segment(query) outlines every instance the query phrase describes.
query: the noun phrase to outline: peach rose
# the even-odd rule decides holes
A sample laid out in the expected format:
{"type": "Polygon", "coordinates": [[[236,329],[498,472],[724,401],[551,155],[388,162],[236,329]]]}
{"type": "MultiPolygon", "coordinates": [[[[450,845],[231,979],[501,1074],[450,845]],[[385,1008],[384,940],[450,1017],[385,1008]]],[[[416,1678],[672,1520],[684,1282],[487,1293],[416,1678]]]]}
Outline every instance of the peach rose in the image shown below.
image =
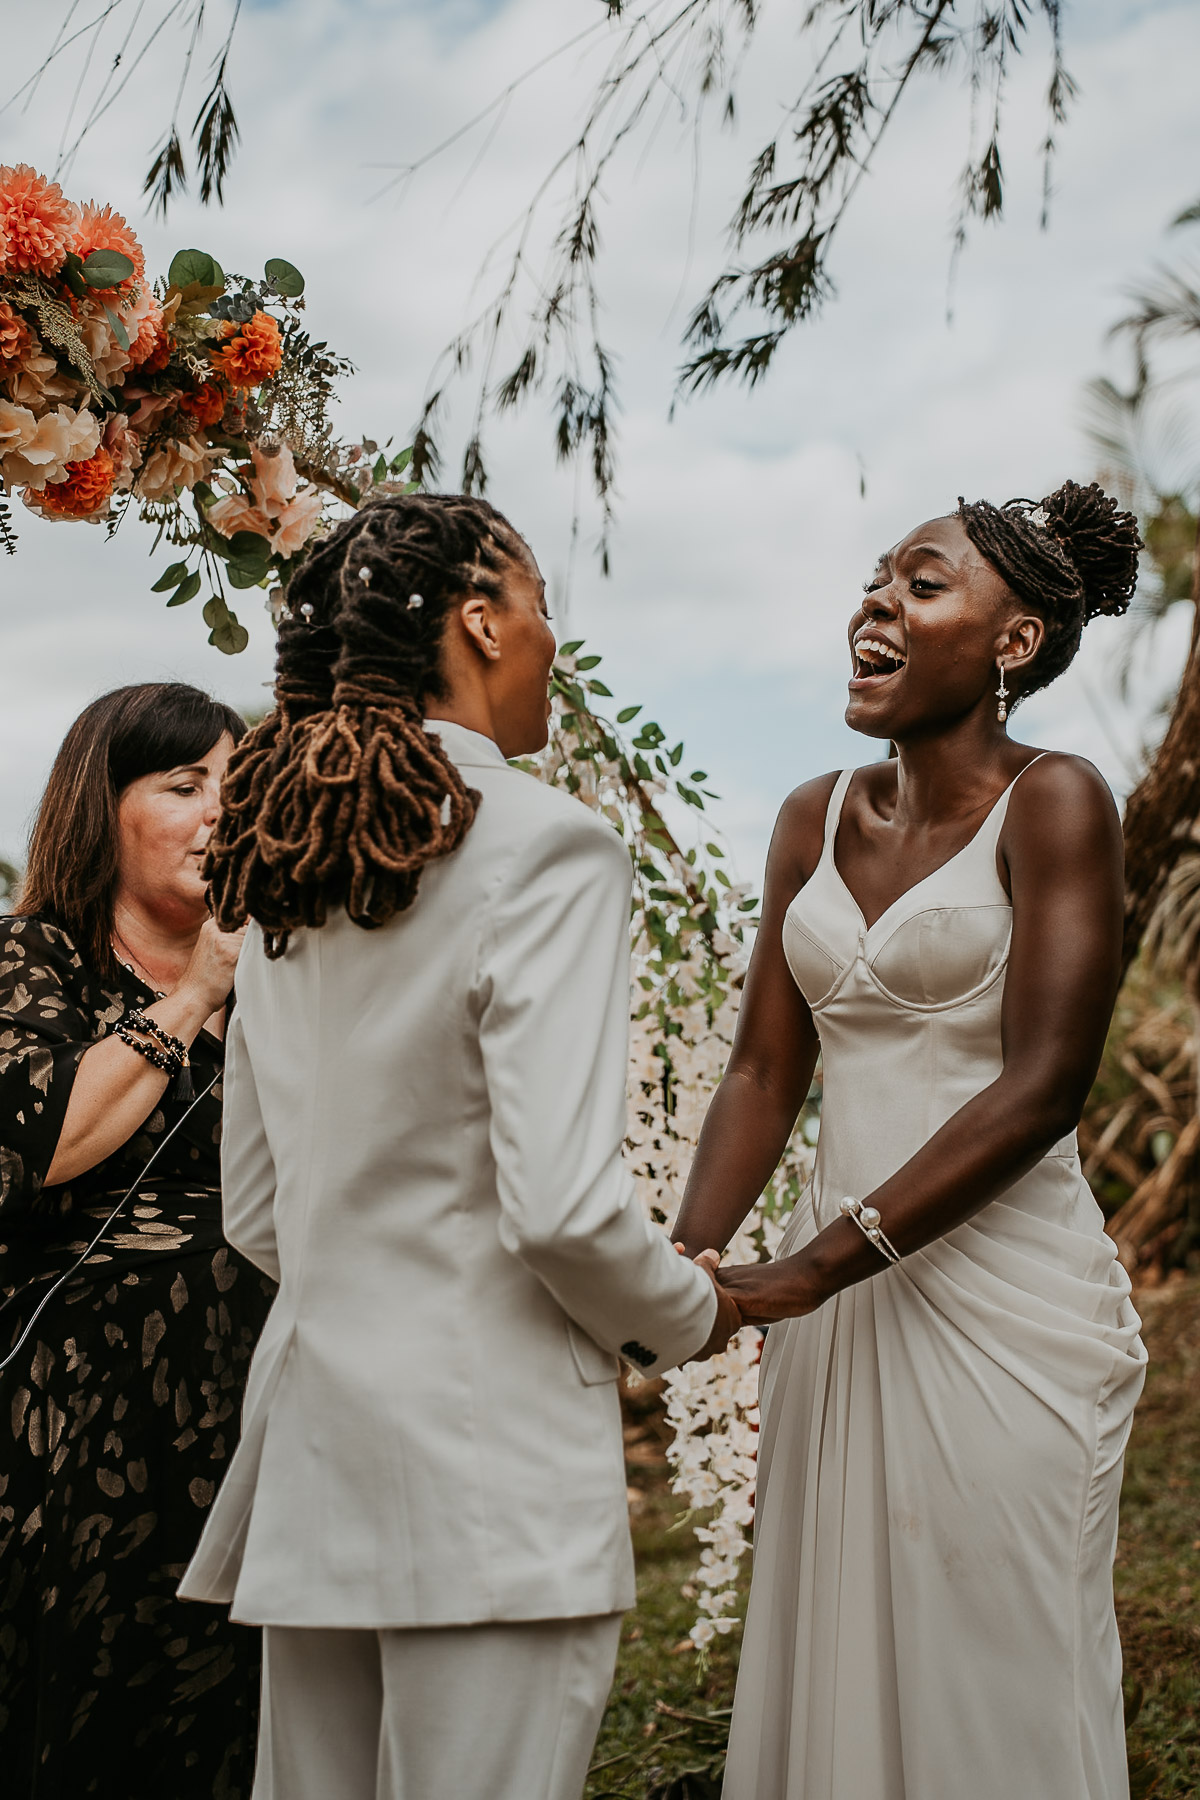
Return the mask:
{"type": "Polygon", "coordinates": [[[166,442],[151,454],[137,475],[134,486],[141,498],[148,500],[166,499],[206,478],[210,469],[211,454],[207,446],[196,437],[166,442]]]}
{"type": "Polygon", "coordinates": [[[271,446],[253,445],[252,456],[255,473],[250,485],[259,507],[267,514],[277,517],[296,493],[298,478],[290,448],[283,443],[271,446]]]}
{"type": "Polygon", "coordinates": [[[272,524],[262,512],[252,504],[248,498],[239,491],[223,495],[207,509],[205,517],[224,537],[231,538],[239,531],[251,531],[267,539],[271,536],[272,524]]]}
{"type": "Polygon", "coordinates": [[[65,401],[78,403],[81,396],[81,384],[67,372],[61,369],[55,357],[46,353],[39,344],[27,354],[22,364],[11,371],[6,378],[0,377],[0,391],[17,404],[28,407],[39,413],[51,406],[65,401]]]}
{"type": "Polygon", "coordinates": [[[64,404],[37,417],[29,408],[0,399],[0,470],[7,485],[27,487],[39,492],[47,483],[66,480],[68,465],[92,459],[100,443],[100,423],[89,411],[74,412],[64,404]]]}
{"type": "Polygon", "coordinates": [[[119,413],[112,416],[105,427],[103,445],[113,461],[113,491],[126,492],[132,487],[134,475],[142,463],[142,446],[137,436],[129,427],[128,415],[119,413]]]}
{"type": "Polygon", "coordinates": [[[323,497],[319,489],[311,486],[301,489],[279,514],[271,541],[272,551],[287,558],[295,556],[308,540],[317,524],[323,509],[323,497]]]}

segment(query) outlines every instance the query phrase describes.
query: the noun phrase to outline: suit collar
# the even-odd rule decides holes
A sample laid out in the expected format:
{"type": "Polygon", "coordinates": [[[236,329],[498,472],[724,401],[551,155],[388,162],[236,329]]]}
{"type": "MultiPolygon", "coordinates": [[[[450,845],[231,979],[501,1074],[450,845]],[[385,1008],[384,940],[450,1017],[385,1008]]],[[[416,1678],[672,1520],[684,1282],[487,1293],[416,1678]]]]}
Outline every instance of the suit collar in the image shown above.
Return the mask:
{"type": "Polygon", "coordinates": [[[455,722],[441,719],[424,721],[426,731],[440,739],[446,752],[455,764],[461,766],[507,766],[506,760],[496,743],[490,738],[455,722]]]}

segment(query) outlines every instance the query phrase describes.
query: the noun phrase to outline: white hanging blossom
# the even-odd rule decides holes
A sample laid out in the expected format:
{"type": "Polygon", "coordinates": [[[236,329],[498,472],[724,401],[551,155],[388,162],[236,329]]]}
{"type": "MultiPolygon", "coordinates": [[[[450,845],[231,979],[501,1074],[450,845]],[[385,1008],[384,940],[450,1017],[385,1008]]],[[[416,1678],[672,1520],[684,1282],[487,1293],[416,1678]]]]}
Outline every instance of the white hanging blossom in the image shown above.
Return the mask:
{"type": "MultiPolygon", "coordinates": [[[[703,821],[706,773],[677,774],[684,746],[669,747],[659,726],[641,723],[629,743],[592,709],[592,696],[610,697],[607,687],[589,674],[600,658],[578,657],[579,643],[566,645],[557,666],[551,742],[532,768],[551,785],[560,785],[606,816],[627,840],[634,861],[633,974],[627,1153],[642,1202],[653,1221],[665,1227],[677,1211],[706,1111],[721,1078],[731,1046],[746,958],[744,931],[758,904],[723,871],[721,847],[700,837],[686,852],[662,817],[663,796],[692,808],[698,827],[703,821]]],[[[699,1565],[684,1590],[699,1595],[690,1641],[699,1649],[734,1629],[753,1517],[758,1421],[758,1366],[763,1333],[745,1326],[722,1355],[675,1371],[665,1381],[674,1490],[698,1516],[699,1565]]],[[[791,1207],[809,1176],[811,1152],[799,1136],[729,1247],[731,1261],[745,1262],[773,1257],[791,1207]]],[[[630,706],[617,715],[627,725],[642,709],[630,706]]]]}

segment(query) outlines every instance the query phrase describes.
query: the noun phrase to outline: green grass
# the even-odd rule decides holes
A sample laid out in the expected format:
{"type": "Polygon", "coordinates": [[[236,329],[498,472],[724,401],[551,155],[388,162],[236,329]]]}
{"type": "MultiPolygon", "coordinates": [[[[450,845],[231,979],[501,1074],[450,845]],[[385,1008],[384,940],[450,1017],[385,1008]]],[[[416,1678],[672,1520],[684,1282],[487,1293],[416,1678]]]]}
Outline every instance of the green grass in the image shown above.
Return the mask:
{"type": "MultiPolygon", "coordinates": [[[[1200,1795],[1200,1280],[1193,1279],[1142,1298],[1151,1366],[1127,1461],[1115,1589],[1125,1652],[1131,1786],[1134,1800],[1200,1795]]],[[[695,1565],[697,1549],[689,1524],[677,1525],[678,1503],[670,1493],[664,1448],[667,1432],[652,1384],[626,1397],[627,1472],[639,1578],[638,1606],[625,1621],[614,1689],[597,1746],[586,1800],[717,1800],[736,1666],[738,1636],[719,1639],[705,1660],[680,1645],[696,1613],[695,1602],[680,1591],[695,1565]]]]}
{"type": "Polygon", "coordinates": [[[1127,1460],[1116,1587],[1125,1657],[1131,1779],[1135,1799],[1200,1794],[1200,1282],[1193,1279],[1141,1297],[1151,1365],[1127,1460]]]}

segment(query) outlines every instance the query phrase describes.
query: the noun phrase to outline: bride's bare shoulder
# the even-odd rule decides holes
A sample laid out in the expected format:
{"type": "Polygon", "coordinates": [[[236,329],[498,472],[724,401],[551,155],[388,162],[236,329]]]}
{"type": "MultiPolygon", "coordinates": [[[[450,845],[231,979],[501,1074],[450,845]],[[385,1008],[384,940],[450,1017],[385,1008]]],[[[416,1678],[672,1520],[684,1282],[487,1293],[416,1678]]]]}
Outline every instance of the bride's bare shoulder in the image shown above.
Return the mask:
{"type": "Polygon", "coordinates": [[[798,786],[785,799],[778,815],[772,838],[767,867],[767,889],[778,888],[787,889],[789,899],[810,878],[821,857],[828,807],[841,771],[834,771],[820,775],[798,786]]]}

